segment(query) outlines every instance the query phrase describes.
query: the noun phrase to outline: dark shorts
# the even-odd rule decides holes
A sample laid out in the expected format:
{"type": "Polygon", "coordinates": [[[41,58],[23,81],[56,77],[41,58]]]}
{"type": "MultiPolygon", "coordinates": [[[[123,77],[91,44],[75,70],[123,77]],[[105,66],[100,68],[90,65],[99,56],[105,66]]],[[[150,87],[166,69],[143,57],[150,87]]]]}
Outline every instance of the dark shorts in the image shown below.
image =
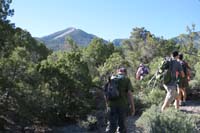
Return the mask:
{"type": "Polygon", "coordinates": [[[187,78],[181,78],[178,85],[179,88],[187,88],[189,85],[187,78]]]}

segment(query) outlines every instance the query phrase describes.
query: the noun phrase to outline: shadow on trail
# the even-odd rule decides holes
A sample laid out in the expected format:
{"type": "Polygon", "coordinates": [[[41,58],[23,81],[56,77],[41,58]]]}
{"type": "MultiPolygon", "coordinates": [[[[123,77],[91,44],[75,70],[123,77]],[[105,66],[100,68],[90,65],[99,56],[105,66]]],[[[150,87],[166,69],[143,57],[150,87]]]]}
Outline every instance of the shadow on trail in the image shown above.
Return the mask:
{"type": "Polygon", "coordinates": [[[196,101],[188,100],[187,102],[186,100],[186,105],[184,106],[180,106],[180,110],[187,113],[194,114],[200,114],[200,100],[196,101]]]}

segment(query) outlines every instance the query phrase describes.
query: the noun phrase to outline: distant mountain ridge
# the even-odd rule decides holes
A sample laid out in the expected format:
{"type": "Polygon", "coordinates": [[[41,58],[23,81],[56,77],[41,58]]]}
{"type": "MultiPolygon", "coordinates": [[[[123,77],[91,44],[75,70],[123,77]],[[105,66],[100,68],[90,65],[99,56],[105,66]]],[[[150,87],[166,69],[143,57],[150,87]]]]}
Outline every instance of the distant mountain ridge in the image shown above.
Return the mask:
{"type": "MultiPolygon", "coordinates": [[[[184,45],[182,44],[186,44],[186,45],[190,43],[190,36],[187,34],[182,34],[178,36],[171,39],[174,40],[176,42],[178,43],[176,44],[184,45]]],[[[200,32],[194,32],[193,41],[195,49],[196,48],[200,49],[200,32]]]]}
{"type": "MultiPolygon", "coordinates": [[[[88,45],[94,38],[98,38],[96,35],[90,34],[80,29],[77,29],[73,27],[71,27],[66,29],[65,29],[51,34],[40,38],[36,37],[36,39],[44,43],[49,48],[55,51],[58,50],[67,50],[69,47],[68,43],[67,45],[66,43],[66,39],[67,37],[71,37],[75,42],[79,46],[84,47],[88,45]]],[[[178,36],[171,39],[173,40],[178,44],[182,45],[185,44],[189,44],[189,42],[190,38],[188,34],[182,34],[178,36]]],[[[200,32],[194,32],[194,46],[199,49],[200,49],[200,32]]],[[[127,40],[125,39],[115,39],[111,42],[116,46],[121,46],[124,40],[127,40]]],[[[104,40],[106,44],[108,41],[104,40]]]]}
{"type": "Polygon", "coordinates": [[[116,46],[121,46],[124,40],[127,40],[125,39],[115,39],[111,42],[116,46]]]}
{"type": "Polygon", "coordinates": [[[64,30],[59,31],[46,36],[39,38],[35,38],[38,40],[46,44],[47,47],[54,50],[65,49],[67,49],[66,39],[67,37],[71,37],[79,46],[86,46],[90,43],[92,39],[96,38],[98,36],[92,35],[94,34],[89,34],[82,30],[74,28],[75,27],[72,27],[68,28],[64,30]]]}
{"type": "MultiPolygon", "coordinates": [[[[69,47],[68,43],[67,45],[66,43],[66,39],[67,37],[71,37],[75,42],[78,46],[84,47],[88,45],[94,38],[98,38],[98,36],[91,34],[88,33],[80,29],[77,29],[73,27],[69,27],[69,28],[59,31],[43,37],[39,38],[40,37],[35,37],[37,40],[43,42],[49,48],[55,51],[58,50],[67,50],[69,47]]],[[[115,39],[112,41],[115,46],[119,46],[122,45],[123,40],[126,40],[124,39],[115,39]]],[[[108,41],[104,40],[105,43],[108,43],[108,41]]]]}

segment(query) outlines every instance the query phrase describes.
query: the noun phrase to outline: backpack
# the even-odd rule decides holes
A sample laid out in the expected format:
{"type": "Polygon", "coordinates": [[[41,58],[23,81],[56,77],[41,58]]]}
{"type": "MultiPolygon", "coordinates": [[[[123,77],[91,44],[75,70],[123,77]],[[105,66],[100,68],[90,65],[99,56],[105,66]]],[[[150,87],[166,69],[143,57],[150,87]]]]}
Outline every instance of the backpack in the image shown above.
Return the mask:
{"type": "Polygon", "coordinates": [[[159,70],[157,74],[157,79],[160,79],[163,84],[168,84],[173,81],[172,76],[172,67],[173,61],[169,59],[164,59],[164,61],[162,61],[161,66],[160,64],[159,70]]]}
{"type": "Polygon", "coordinates": [[[142,68],[142,75],[149,74],[149,71],[147,67],[145,66],[143,67],[142,68]]]}
{"type": "Polygon", "coordinates": [[[122,75],[115,75],[117,76],[113,76],[115,77],[111,79],[107,84],[105,89],[105,93],[107,100],[110,100],[111,101],[119,98],[120,97],[119,84],[119,80],[120,80],[125,77],[122,75]]]}
{"type": "Polygon", "coordinates": [[[137,72],[138,70],[138,69],[142,67],[141,73],[139,74],[138,75],[136,71],[135,75],[135,78],[138,80],[140,80],[140,76],[146,76],[144,75],[149,74],[149,69],[145,66],[141,66],[137,68],[137,72]]]}

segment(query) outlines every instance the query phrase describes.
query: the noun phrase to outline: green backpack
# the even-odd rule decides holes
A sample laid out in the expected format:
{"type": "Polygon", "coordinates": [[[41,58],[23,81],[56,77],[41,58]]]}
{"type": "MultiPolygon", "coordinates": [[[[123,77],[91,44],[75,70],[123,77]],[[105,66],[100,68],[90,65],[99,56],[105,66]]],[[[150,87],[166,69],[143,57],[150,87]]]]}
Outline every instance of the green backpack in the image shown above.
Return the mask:
{"type": "Polygon", "coordinates": [[[171,71],[172,67],[173,61],[169,59],[164,59],[161,63],[157,74],[156,79],[158,79],[164,84],[169,84],[172,80],[172,69],[171,71]]]}

